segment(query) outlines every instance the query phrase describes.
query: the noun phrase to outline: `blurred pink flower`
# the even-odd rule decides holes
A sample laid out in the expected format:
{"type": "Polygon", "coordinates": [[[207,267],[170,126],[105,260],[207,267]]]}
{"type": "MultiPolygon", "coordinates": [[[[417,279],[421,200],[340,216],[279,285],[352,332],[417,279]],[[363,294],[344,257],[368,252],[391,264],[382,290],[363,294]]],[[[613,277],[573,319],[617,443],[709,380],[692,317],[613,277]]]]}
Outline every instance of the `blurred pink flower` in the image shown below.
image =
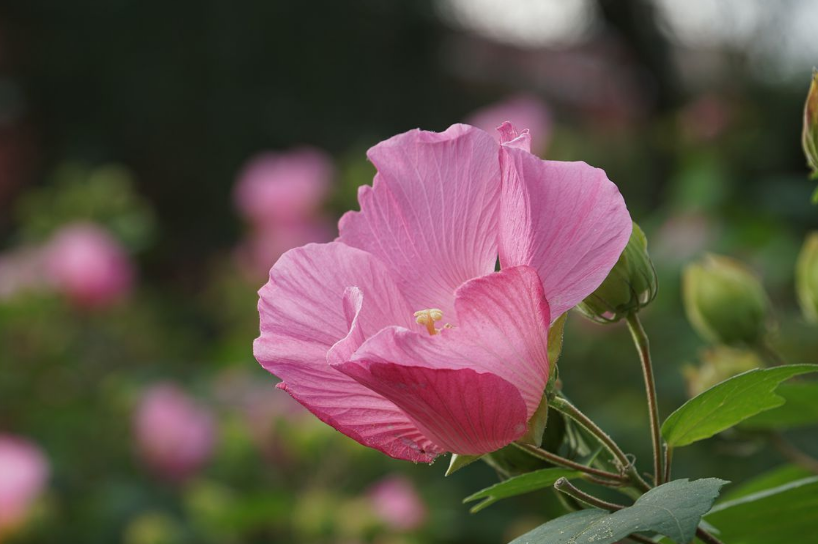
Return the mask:
{"type": "Polygon", "coordinates": [[[29,291],[41,290],[48,284],[44,268],[44,253],[37,247],[24,247],[12,250],[0,255],[0,300],[4,300],[29,291]]]}
{"type": "Polygon", "coordinates": [[[265,278],[273,264],[287,250],[314,242],[326,242],[334,238],[334,230],[330,223],[320,218],[316,218],[306,221],[264,226],[250,232],[238,247],[236,257],[240,267],[248,278],[265,278]]]}
{"type": "Polygon", "coordinates": [[[244,167],[236,184],[234,196],[237,209],[247,221],[256,226],[277,225],[284,223],[300,223],[316,214],[328,193],[334,173],[333,164],[329,156],[317,149],[305,147],[282,153],[264,153],[250,160],[244,167]]]}
{"type": "Polygon", "coordinates": [[[135,415],[135,432],[138,449],[145,463],[160,475],[172,481],[183,481],[197,472],[210,458],[214,444],[215,426],[211,414],[175,385],[170,383],[161,383],[148,388],[143,394],[135,415]]]}
{"type": "Polygon", "coordinates": [[[260,333],[253,350],[261,365],[284,381],[279,385],[323,421],[365,445],[401,459],[430,462],[441,452],[476,455],[492,452],[521,437],[540,402],[548,378],[547,333],[551,322],[596,290],[616,262],[630,236],[632,222],[619,192],[602,171],[584,164],[541,160],[530,152],[528,131],[520,135],[506,122],[500,143],[483,131],[467,125],[454,125],[442,133],[413,130],[376,145],[367,154],[378,170],[373,185],[359,188],[360,212],[348,212],[339,223],[340,236],[335,242],[309,245],[289,251],[272,267],[269,282],[260,290],[260,333]],[[502,270],[495,272],[498,255],[502,270]]]}
{"type": "Polygon", "coordinates": [[[133,265],[123,247],[106,231],[100,227],[89,223],[75,223],[63,227],[46,246],[46,271],[55,288],[79,306],[94,307],[109,305],[123,298],[131,289],[134,277],[133,265]]]}
{"type": "Polygon", "coordinates": [[[390,476],[382,480],[373,486],[368,493],[374,511],[383,522],[392,529],[398,531],[411,531],[420,528],[427,519],[427,508],[410,480],[401,476],[390,476]]]}
{"type": "Polygon", "coordinates": [[[531,136],[531,147],[535,154],[544,152],[550,138],[552,125],[551,114],[544,102],[530,95],[518,95],[475,111],[467,117],[467,123],[494,135],[499,139],[498,127],[506,121],[522,130],[528,129],[531,136]]]}
{"type": "Polygon", "coordinates": [[[33,444],[23,439],[13,436],[0,434],[0,537],[24,522],[30,511],[32,504],[42,492],[47,482],[49,470],[48,464],[42,452],[33,444]]]}

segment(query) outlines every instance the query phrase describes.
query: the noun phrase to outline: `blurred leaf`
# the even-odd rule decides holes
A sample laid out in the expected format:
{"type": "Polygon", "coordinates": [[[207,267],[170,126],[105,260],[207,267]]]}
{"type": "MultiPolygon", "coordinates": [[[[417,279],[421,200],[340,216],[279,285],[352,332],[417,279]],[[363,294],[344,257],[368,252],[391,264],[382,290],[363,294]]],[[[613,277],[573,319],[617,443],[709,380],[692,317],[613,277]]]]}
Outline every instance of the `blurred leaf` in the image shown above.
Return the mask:
{"type": "Polygon", "coordinates": [[[782,382],[796,375],[818,371],[818,365],[801,364],[784,366],[767,369],[755,369],[726,380],[688,401],[668,417],[662,426],[662,434],[670,447],[680,447],[708,438],[745,420],[759,413],[782,405],[786,401],[774,393],[777,386],[782,382]]]}
{"type": "Polygon", "coordinates": [[[719,539],[726,543],[745,544],[765,544],[776,543],[799,544],[814,544],[816,537],[816,522],[815,513],[818,509],[818,476],[814,476],[748,495],[738,499],[719,504],[706,516],[706,520],[719,530],[719,539]]]}
{"type": "Polygon", "coordinates": [[[785,399],[786,403],[777,408],[769,410],[754,416],[742,423],[742,427],[753,429],[786,429],[810,425],[818,423],[818,382],[807,382],[803,383],[783,383],[776,390],[776,394],[785,399]]]}
{"type": "Polygon", "coordinates": [[[500,500],[550,487],[560,478],[574,479],[581,476],[581,472],[558,468],[547,468],[514,477],[484,489],[473,494],[463,500],[464,503],[472,502],[481,499],[485,499],[472,507],[470,513],[478,512],[500,500]]]}
{"type": "Polygon", "coordinates": [[[783,465],[752,479],[744,484],[740,487],[732,490],[723,496],[721,502],[732,501],[766,490],[809,477],[813,475],[810,471],[802,467],[795,465],[783,465]]]}
{"type": "Polygon", "coordinates": [[[590,509],[572,513],[549,522],[513,541],[512,544],[612,544],[634,533],[655,532],[665,535],[678,544],[691,542],[702,517],[711,507],[725,481],[713,477],[690,482],[686,479],[673,481],[648,491],[631,506],[612,513],[596,509],[590,509]]]}
{"type": "Polygon", "coordinates": [[[154,212],[149,203],[138,194],[133,174],[124,166],[111,164],[94,167],[78,163],[65,163],[55,170],[49,184],[23,195],[16,210],[23,238],[33,242],[47,239],[53,231],[68,223],[80,221],[90,221],[101,225],[112,231],[129,249],[136,251],[143,249],[151,243],[156,228],[154,212]]]}

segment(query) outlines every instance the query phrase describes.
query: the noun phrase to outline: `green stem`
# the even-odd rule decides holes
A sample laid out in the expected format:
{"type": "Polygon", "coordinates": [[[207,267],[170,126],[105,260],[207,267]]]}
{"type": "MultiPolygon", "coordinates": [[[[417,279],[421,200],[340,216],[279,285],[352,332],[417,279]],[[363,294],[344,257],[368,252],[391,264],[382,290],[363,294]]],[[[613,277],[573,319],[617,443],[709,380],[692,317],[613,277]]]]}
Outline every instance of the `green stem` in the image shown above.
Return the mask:
{"type": "Polygon", "coordinates": [[[603,500],[588,494],[575,487],[565,478],[559,478],[554,484],[555,489],[570,496],[579,501],[594,507],[609,511],[616,511],[625,508],[625,506],[612,503],[603,500]]]}
{"type": "Polygon", "coordinates": [[[617,461],[624,474],[627,474],[630,480],[635,486],[643,491],[651,489],[650,485],[644,481],[629,458],[611,438],[587,416],[572,404],[565,399],[560,397],[555,397],[551,402],[552,407],[562,413],[574,420],[599,440],[614,457],[617,461]]]}
{"type": "Polygon", "coordinates": [[[582,472],[591,476],[603,479],[594,481],[611,487],[620,487],[627,479],[619,474],[598,469],[584,465],[528,444],[513,443],[514,446],[528,453],[533,456],[556,465],[582,472]],[[610,482],[606,482],[602,480],[610,480],[610,482]]]}
{"type": "Polygon", "coordinates": [[[655,485],[661,485],[664,480],[664,473],[661,460],[663,455],[656,390],[648,337],[636,313],[630,313],[627,317],[627,322],[641,360],[648,405],[653,449],[654,467],[654,479],[655,485]]]}
{"type": "MultiPolygon", "coordinates": [[[[625,506],[609,502],[590,495],[580,490],[574,486],[565,478],[560,478],[554,485],[555,489],[570,496],[579,501],[594,507],[613,512],[623,509],[625,506]]],[[[696,536],[703,542],[707,544],[723,544],[722,542],[701,527],[697,527],[696,536]]],[[[630,535],[628,538],[638,542],[654,542],[638,535],[630,535]]]]}
{"type": "Polygon", "coordinates": [[[724,544],[720,540],[713,535],[708,532],[700,527],[698,527],[696,533],[697,538],[703,542],[707,544],[724,544]]]}

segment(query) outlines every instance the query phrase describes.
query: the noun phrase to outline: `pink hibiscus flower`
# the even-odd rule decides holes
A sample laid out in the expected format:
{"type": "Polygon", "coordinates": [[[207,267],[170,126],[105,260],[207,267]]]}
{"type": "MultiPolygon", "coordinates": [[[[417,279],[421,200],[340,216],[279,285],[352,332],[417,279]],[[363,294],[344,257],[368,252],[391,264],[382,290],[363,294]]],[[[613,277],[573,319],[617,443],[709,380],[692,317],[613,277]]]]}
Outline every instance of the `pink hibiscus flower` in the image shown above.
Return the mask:
{"type": "Polygon", "coordinates": [[[631,220],[619,191],[603,172],[584,163],[544,161],[531,154],[529,133],[517,134],[510,124],[503,124],[500,144],[486,132],[467,125],[455,125],[441,133],[412,130],[376,145],[367,154],[378,170],[373,185],[359,188],[360,212],[348,212],[339,223],[340,236],[335,242],[298,247],[284,254],[271,270],[269,282],[260,290],[261,335],[254,344],[254,355],[265,368],[283,380],[279,385],[320,419],[363,444],[400,459],[429,462],[443,452],[477,455],[494,451],[521,437],[540,401],[548,378],[547,335],[550,323],[595,290],[615,264],[631,233],[631,220]],[[495,273],[498,257],[502,269],[495,273]]]}
{"type": "Polygon", "coordinates": [[[114,237],[101,227],[90,223],[75,223],[63,227],[56,233],[45,249],[46,270],[49,278],[55,287],[77,305],[83,307],[101,307],[113,304],[127,296],[133,286],[135,274],[133,264],[125,250],[114,237]]]}
{"type": "Polygon", "coordinates": [[[2,536],[18,527],[28,516],[34,503],[43,491],[47,481],[49,472],[49,465],[44,455],[38,447],[26,440],[10,435],[0,434],[0,540],[3,540],[2,536]]]}
{"type": "Polygon", "coordinates": [[[134,416],[134,430],[139,452],[146,464],[160,475],[172,481],[183,481],[194,475],[209,459],[213,450],[215,435],[215,425],[212,415],[177,386],[171,383],[161,383],[152,386],[144,392],[134,416]]]}
{"type": "Polygon", "coordinates": [[[245,165],[236,184],[234,196],[237,209],[247,221],[258,226],[279,225],[293,222],[297,223],[316,214],[329,191],[334,173],[334,167],[330,157],[320,150],[307,147],[303,147],[280,153],[269,152],[257,155],[245,165]]]}
{"type": "Polygon", "coordinates": [[[423,526],[427,517],[427,509],[411,480],[402,476],[393,475],[385,478],[378,482],[369,490],[368,495],[375,513],[390,528],[397,531],[413,531],[423,526]]]}

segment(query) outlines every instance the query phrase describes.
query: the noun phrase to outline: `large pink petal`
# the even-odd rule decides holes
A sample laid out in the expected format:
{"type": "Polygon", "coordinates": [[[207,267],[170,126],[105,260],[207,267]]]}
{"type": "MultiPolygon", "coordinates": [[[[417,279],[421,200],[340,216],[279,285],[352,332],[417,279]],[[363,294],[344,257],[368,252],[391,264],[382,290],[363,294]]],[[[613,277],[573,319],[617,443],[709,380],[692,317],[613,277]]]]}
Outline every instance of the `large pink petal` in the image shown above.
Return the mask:
{"type": "Polygon", "coordinates": [[[603,171],[581,162],[544,161],[518,147],[504,145],[501,151],[502,191],[499,250],[501,266],[531,265],[539,273],[551,310],[551,316],[554,320],[589,295],[600,285],[618,259],[629,239],[632,223],[624,201],[616,186],[608,179],[603,171]]]}
{"type": "Polygon", "coordinates": [[[343,349],[354,350],[364,338],[389,325],[413,325],[411,310],[399,291],[389,272],[377,259],[363,251],[334,242],[329,244],[313,244],[287,252],[271,270],[269,283],[260,290],[261,335],[254,344],[254,355],[265,368],[284,381],[279,385],[323,421],[366,446],[376,448],[396,458],[428,462],[441,450],[425,437],[405,414],[391,402],[329,366],[327,360],[330,350],[339,342],[339,358],[345,359],[343,349]]]}
{"type": "Polygon", "coordinates": [[[414,130],[391,138],[369,149],[368,156],[378,170],[372,187],[364,186],[359,191],[360,212],[348,212],[340,221],[340,241],[372,253],[393,270],[399,279],[399,285],[414,309],[441,308],[445,314],[453,312],[454,290],[468,280],[494,271],[497,254],[497,220],[499,197],[499,177],[498,144],[486,132],[464,125],[454,125],[442,133],[414,130]]]}
{"type": "Polygon", "coordinates": [[[513,441],[525,432],[527,422],[539,404],[548,378],[547,342],[549,311],[536,270],[522,266],[503,270],[468,282],[457,291],[456,310],[459,325],[434,336],[397,327],[385,329],[365,342],[348,361],[334,366],[392,401],[409,415],[427,437],[448,451],[473,455],[493,451],[513,441]]]}

